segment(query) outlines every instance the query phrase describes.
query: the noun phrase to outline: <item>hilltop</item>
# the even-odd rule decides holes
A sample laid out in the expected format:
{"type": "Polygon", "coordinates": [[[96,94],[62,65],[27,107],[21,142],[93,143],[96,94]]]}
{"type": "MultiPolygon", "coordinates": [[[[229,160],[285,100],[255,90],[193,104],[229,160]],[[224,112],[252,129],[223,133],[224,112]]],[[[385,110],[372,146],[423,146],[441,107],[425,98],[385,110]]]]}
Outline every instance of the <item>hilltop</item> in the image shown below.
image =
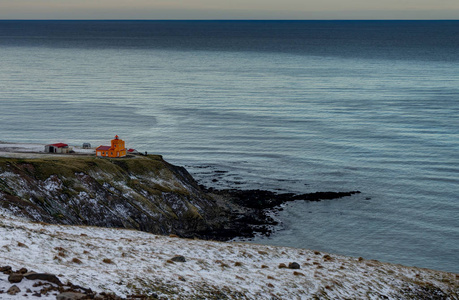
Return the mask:
{"type": "Polygon", "coordinates": [[[136,156],[128,158],[101,158],[85,155],[46,155],[42,157],[26,158],[0,157],[0,206],[19,216],[30,220],[56,224],[77,225],[87,225],[135,229],[158,234],[175,234],[182,237],[226,240],[236,237],[250,237],[256,233],[269,234],[272,229],[268,226],[278,224],[269,215],[270,210],[274,209],[286,201],[302,200],[315,201],[322,199],[333,199],[351,195],[358,192],[333,192],[298,195],[288,194],[278,194],[267,191],[211,190],[199,185],[183,167],[175,166],[165,161],[160,155],[136,156]]]}
{"type": "Polygon", "coordinates": [[[359,192],[320,192],[300,195],[275,193],[267,191],[215,190],[200,186],[184,168],[170,164],[159,155],[142,155],[125,158],[100,158],[90,155],[54,155],[10,152],[10,157],[0,157],[0,269],[5,266],[5,273],[0,275],[0,291],[2,299],[15,299],[21,295],[40,295],[45,299],[54,299],[59,290],[77,286],[76,290],[92,295],[103,292],[117,294],[106,299],[146,297],[165,299],[334,299],[459,299],[458,275],[449,273],[390,264],[359,258],[352,258],[310,250],[239,243],[223,243],[209,240],[227,241],[235,237],[249,237],[255,234],[269,234],[276,222],[269,216],[273,209],[288,201],[314,201],[334,199],[351,195],[359,192]],[[54,283],[35,285],[33,280],[24,280],[17,284],[22,293],[16,296],[4,294],[12,287],[8,280],[8,274],[22,269],[55,274],[65,286],[58,286],[54,283]]]}
{"type": "MultiPolygon", "coordinates": [[[[153,299],[459,299],[459,282],[456,274],[391,264],[360,258],[353,258],[310,250],[240,243],[218,242],[160,236],[132,230],[78,226],[51,225],[40,223],[32,223],[13,218],[0,211],[0,267],[8,265],[14,270],[24,269],[55,274],[65,286],[79,286],[92,293],[114,293],[122,298],[139,299],[146,297],[153,299]]],[[[25,279],[16,284],[22,291],[16,296],[7,295],[6,291],[13,285],[7,281],[8,275],[0,275],[0,299],[19,299],[24,295],[41,294],[41,299],[56,299],[57,284],[48,283],[32,286],[35,281],[25,279]]]]}

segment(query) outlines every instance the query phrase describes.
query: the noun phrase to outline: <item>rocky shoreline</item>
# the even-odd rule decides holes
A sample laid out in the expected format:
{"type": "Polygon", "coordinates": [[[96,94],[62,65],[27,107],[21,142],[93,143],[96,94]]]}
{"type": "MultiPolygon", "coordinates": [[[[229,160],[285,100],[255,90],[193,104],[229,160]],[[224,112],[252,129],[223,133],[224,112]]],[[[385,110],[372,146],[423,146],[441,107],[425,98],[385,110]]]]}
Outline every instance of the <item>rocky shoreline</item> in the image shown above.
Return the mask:
{"type": "Polygon", "coordinates": [[[284,193],[280,193],[264,190],[244,190],[232,189],[220,190],[211,188],[207,188],[201,185],[200,188],[204,190],[206,193],[222,197],[239,209],[233,209],[231,215],[228,216],[230,221],[225,227],[217,230],[212,230],[205,232],[197,232],[200,238],[224,241],[230,240],[236,238],[251,238],[257,235],[269,236],[274,232],[275,228],[279,223],[272,217],[272,213],[281,210],[283,204],[294,201],[313,201],[332,200],[350,196],[361,193],[360,191],[340,192],[319,192],[302,194],[284,193]]]}
{"type": "Polygon", "coordinates": [[[336,199],[353,195],[360,192],[321,192],[306,194],[277,193],[263,190],[239,190],[235,189],[219,190],[200,186],[185,168],[168,164],[160,155],[137,156],[119,159],[104,159],[88,156],[73,156],[62,155],[42,158],[0,158],[0,206],[16,215],[34,221],[54,224],[77,225],[86,225],[134,229],[162,235],[174,234],[180,237],[224,241],[236,238],[250,238],[256,235],[270,235],[278,223],[271,217],[273,212],[280,209],[282,204],[292,201],[315,201],[336,199]]]}

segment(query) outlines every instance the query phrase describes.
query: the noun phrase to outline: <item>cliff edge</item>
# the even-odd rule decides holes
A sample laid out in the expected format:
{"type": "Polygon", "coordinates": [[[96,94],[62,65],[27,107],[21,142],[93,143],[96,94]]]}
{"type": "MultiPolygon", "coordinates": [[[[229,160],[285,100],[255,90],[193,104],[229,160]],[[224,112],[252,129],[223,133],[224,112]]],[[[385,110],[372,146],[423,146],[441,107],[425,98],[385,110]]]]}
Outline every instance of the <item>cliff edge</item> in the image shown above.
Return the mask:
{"type": "Polygon", "coordinates": [[[18,216],[24,217],[30,220],[54,224],[81,225],[134,229],[162,235],[174,234],[182,237],[221,240],[228,240],[235,237],[252,237],[255,233],[268,234],[272,233],[272,226],[278,223],[269,216],[269,211],[287,201],[302,200],[313,201],[338,198],[351,195],[358,192],[337,193],[333,192],[298,195],[288,194],[278,194],[267,191],[214,190],[199,186],[186,169],[167,163],[160,155],[135,156],[128,158],[99,158],[92,156],[55,155],[36,158],[0,158],[0,206],[18,216]]]}

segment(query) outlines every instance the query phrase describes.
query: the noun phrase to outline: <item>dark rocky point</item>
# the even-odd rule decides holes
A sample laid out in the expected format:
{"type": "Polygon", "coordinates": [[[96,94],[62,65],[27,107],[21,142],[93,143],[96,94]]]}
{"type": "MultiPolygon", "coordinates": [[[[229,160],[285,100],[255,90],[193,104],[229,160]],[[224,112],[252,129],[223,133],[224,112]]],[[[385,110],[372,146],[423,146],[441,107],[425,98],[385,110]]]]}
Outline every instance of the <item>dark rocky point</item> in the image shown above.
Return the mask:
{"type": "MultiPolygon", "coordinates": [[[[232,239],[236,237],[251,238],[257,235],[270,235],[277,223],[270,215],[278,209],[281,204],[291,201],[315,201],[335,199],[355,194],[360,192],[320,192],[299,195],[259,190],[218,190],[200,186],[185,168],[168,164],[159,154],[120,159],[99,159],[95,157],[78,157],[70,156],[60,160],[46,159],[26,159],[6,158],[0,159],[0,172],[9,172],[15,175],[7,177],[0,182],[0,207],[7,209],[19,216],[36,221],[54,224],[83,225],[134,229],[162,235],[175,234],[180,237],[207,239],[223,241],[232,239]],[[50,183],[57,188],[51,190],[46,188],[50,183]],[[109,208],[114,206],[121,208],[115,211],[109,208]],[[74,207],[71,203],[79,203],[78,208],[74,207]],[[130,193],[123,192],[128,187],[130,193]],[[32,195],[27,198],[20,195],[32,195]]],[[[218,170],[214,174],[223,174],[227,172],[218,170]]],[[[1,272],[12,272],[5,269],[1,272]]]]}

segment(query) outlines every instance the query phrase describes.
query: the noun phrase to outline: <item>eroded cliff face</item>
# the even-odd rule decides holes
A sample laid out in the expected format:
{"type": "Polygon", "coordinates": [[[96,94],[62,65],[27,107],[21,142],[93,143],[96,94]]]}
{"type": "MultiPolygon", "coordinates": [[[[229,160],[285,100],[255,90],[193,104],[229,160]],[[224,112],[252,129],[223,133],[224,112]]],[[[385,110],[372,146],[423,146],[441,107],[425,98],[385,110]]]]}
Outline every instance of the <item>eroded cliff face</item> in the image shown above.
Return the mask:
{"type": "Polygon", "coordinates": [[[160,234],[175,234],[186,237],[201,237],[216,238],[209,233],[224,230],[232,216],[227,206],[201,189],[184,168],[174,166],[163,160],[161,156],[150,155],[130,158],[116,159],[76,156],[65,156],[53,158],[29,159],[0,158],[0,206],[11,211],[16,215],[25,217],[34,221],[73,225],[87,225],[129,228],[160,234]]]}

